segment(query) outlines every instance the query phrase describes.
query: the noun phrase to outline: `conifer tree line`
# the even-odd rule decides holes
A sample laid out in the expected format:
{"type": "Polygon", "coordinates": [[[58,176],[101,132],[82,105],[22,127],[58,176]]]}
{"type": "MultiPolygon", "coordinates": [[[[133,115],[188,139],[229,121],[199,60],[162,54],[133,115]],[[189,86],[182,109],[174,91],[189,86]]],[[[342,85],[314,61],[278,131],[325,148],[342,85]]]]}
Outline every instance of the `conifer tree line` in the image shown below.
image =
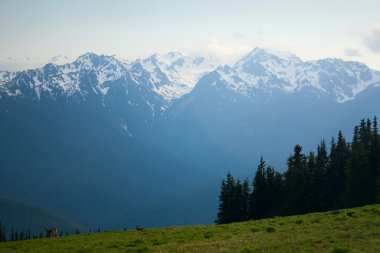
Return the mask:
{"type": "Polygon", "coordinates": [[[304,154],[300,145],[296,145],[292,154],[287,161],[287,170],[283,173],[279,173],[271,166],[267,166],[263,158],[261,158],[251,185],[248,179],[242,181],[234,179],[232,175],[228,173],[226,179],[222,181],[219,199],[219,209],[215,223],[219,224],[286,215],[300,214],[361,206],[380,202],[380,137],[378,131],[378,122],[376,116],[372,121],[368,119],[361,120],[359,125],[355,127],[352,141],[348,142],[340,131],[336,139],[332,138],[328,148],[324,140],[317,146],[316,153],[312,152],[304,154]]]}
{"type": "MultiPolygon", "coordinates": [[[[46,231],[42,231],[38,234],[32,234],[31,230],[29,228],[25,230],[25,229],[21,231],[18,231],[12,228],[9,235],[2,224],[1,220],[0,223],[0,242],[14,241],[18,241],[34,239],[49,237],[47,232],[46,231]]],[[[64,232],[61,230],[57,236],[59,237],[68,236],[70,232],[64,232]]],[[[77,235],[81,234],[80,230],[76,228],[75,233],[77,235]]],[[[90,230],[87,234],[95,233],[95,231],[93,232],[90,230]]],[[[98,228],[97,232],[99,233],[100,232],[100,228],[98,228]]]]}

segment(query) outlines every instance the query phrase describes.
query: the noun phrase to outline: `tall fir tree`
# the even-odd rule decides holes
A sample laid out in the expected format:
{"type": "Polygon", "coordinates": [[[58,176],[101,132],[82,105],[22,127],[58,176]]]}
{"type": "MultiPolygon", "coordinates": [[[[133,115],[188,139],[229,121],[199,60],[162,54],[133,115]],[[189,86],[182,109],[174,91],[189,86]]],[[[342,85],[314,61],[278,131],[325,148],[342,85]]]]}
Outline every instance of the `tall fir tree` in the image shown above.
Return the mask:
{"type": "Polygon", "coordinates": [[[3,227],[1,221],[0,222],[0,242],[5,242],[7,241],[6,236],[5,228],[3,227]]]}
{"type": "Polygon", "coordinates": [[[227,180],[223,180],[221,185],[221,189],[219,197],[219,205],[216,223],[219,224],[229,223],[229,216],[228,212],[229,206],[230,205],[228,195],[227,182],[226,182],[231,176],[231,174],[229,172],[227,175],[227,180]]]}
{"type": "Polygon", "coordinates": [[[266,176],[265,174],[266,164],[262,156],[261,158],[255,174],[252,185],[253,187],[253,191],[250,198],[249,207],[249,216],[254,219],[257,219],[265,217],[266,209],[267,196],[265,195],[267,194],[266,189],[266,176]]]}
{"type": "Polygon", "coordinates": [[[247,188],[248,182],[241,183],[240,180],[235,181],[231,174],[228,172],[226,180],[222,180],[221,190],[219,198],[219,206],[216,223],[221,224],[242,221],[248,219],[247,209],[248,205],[248,200],[249,192],[247,194],[247,190],[249,191],[249,187],[247,188]]]}
{"type": "Polygon", "coordinates": [[[365,121],[365,119],[361,120],[360,124],[356,129],[357,133],[356,135],[354,131],[354,137],[352,145],[350,160],[350,166],[347,175],[347,189],[346,194],[348,198],[347,207],[361,206],[370,203],[372,198],[372,193],[373,185],[377,185],[374,179],[369,177],[371,173],[371,162],[369,158],[371,142],[371,126],[369,120],[365,121]]]}
{"type": "Polygon", "coordinates": [[[283,185],[282,176],[280,173],[276,172],[274,168],[270,166],[268,166],[265,173],[266,175],[266,191],[267,195],[266,208],[267,210],[264,217],[273,217],[277,215],[281,214],[282,210],[281,210],[283,195],[283,185]]]}
{"type": "Polygon", "coordinates": [[[296,144],[293,155],[288,158],[288,168],[285,174],[285,180],[286,202],[285,213],[287,214],[294,213],[299,214],[306,213],[309,209],[309,205],[311,193],[310,188],[310,174],[307,168],[307,160],[306,156],[302,152],[302,147],[296,144]]]}
{"type": "Polygon", "coordinates": [[[251,195],[250,190],[249,182],[248,178],[246,178],[243,183],[243,202],[242,207],[243,205],[243,214],[244,220],[248,220],[250,218],[249,215],[249,211],[250,193],[251,195]]]}
{"type": "Polygon", "coordinates": [[[313,199],[315,204],[315,210],[313,211],[321,211],[326,210],[325,201],[324,188],[325,190],[325,181],[326,173],[328,169],[330,163],[326,145],[325,141],[323,140],[318,146],[317,148],[316,165],[314,172],[312,174],[312,181],[313,199]]]}
{"type": "Polygon", "coordinates": [[[371,176],[375,177],[374,185],[372,185],[373,188],[374,189],[370,190],[375,192],[375,194],[374,198],[370,200],[373,201],[380,203],[380,137],[378,131],[378,123],[376,115],[373,120],[372,131],[371,148],[370,152],[371,168],[371,176]]]}
{"type": "Polygon", "coordinates": [[[346,185],[346,176],[348,172],[349,166],[349,148],[343,135],[340,130],[338,134],[338,139],[336,143],[332,142],[329,159],[330,161],[325,177],[324,190],[324,204],[325,210],[337,209],[346,205],[345,200],[344,194],[346,185]]]}

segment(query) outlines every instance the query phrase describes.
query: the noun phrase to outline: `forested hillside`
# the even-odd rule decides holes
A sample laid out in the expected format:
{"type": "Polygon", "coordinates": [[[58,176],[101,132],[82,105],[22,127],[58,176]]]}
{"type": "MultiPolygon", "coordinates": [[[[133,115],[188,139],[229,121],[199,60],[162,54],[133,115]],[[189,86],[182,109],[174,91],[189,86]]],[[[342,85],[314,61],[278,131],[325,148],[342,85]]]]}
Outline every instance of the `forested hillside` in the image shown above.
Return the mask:
{"type": "Polygon", "coordinates": [[[216,222],[220,224],[253,219],[258,219],[283,215],[301,214],[319,211],[323,211],[360,206],[380,202],[380,139],[378,131],[378,122],[376,117],[372,120],[361,120],[359,125],[355,127],[352,141],[348,142],[341,131],[336,139],[332,138],[328,147],[324,139],[317,147],[317,152],[303,153],[301,145],[296,145],[292,154],[287,161],[287,170],[283,173],[279,173],[272,166],[268,166],[262,157],[251,185],[252,192],[248,178],[243,181],[237,180],[229,173],[226,179],[222,181],[220,196],[219,210],[216,222]]]}

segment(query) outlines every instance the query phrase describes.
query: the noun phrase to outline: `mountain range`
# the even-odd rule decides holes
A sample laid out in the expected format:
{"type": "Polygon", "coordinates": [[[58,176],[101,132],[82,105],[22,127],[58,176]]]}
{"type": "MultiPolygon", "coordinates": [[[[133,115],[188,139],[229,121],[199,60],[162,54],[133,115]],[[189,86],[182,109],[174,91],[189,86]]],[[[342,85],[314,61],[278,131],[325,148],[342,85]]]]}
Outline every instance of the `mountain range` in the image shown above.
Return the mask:
{"type": "Polygon", "coordinates": [[[339,129],[348,134],[359,118],[380,116],[380,72],[369,68],[362,63],[330,58],[312,61],[304,61],[292,54],[256,48],[230,66],[224,65],[215,57],[187,57],[178,52],[153,55],[145,59],[129,61],[110,56],[86,53],[71,63],[60,65],[50,63],[41,68],[15,72],[0,71],[0,151],[1,161],[0,196],[37,205],[54,211],[91,229],[99,226],[117,228],[138,224],[146,226],[158,226],[212,223],[215,218],[219,183],[227,171],[233,171],[235,175],[251,177],[261,156],[280,170],[284,167],[288,153],[296,143],[302,144],[306,153],[323,138],[329,140],[339,129]]]}

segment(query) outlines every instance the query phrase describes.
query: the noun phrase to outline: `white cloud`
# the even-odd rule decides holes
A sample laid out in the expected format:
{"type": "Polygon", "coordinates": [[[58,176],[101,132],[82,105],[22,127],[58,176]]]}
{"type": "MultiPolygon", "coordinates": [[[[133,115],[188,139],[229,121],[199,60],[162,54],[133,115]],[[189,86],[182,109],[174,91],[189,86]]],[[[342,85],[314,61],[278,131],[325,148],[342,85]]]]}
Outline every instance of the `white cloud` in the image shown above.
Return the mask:
{"type": "Polygon", "coordinates": [[[357,57],[361,56],[360,50],[356,48],[351,47],[347,47],[344,51],[345,56],[352,57],[357,57]]]}
{"type": "Polygon", "coordinates": [[[197,54],[207,56],[215,56],[219,58],[223,64],[233,64],[256,47],[268,49],[276,51],[287,52],[293,52],[296,47],[294,43],[288,39],[284,37],[275,37],[269,38],[265,40],[258,39],[256,43],[248,42],[248,38],[244,44],[242,39],[238,45],[237,42],[240,36],[240,39],[247,38],[244,34],[235,33],[233,36],[235,39],[231,45],[233,46],[228,45],[215,36],[210,37],[206,42],[190,50],[189,54],[197,54]]]}
{"type": "Polygon", "coordinates": [[[273,37],[264,41],[262,46],[269,49],[286,52],[293,52],[296,47],[295,43],[294,43],[287,38],[285,37],[273,37]]]}
{"type": "Polygon", "coordinates": [[[55,56],[49,60],[49,59],[38,57],[32,57],[28,56],[22,57],[14,57],[10,56],[0,60],[0,71],[4,70],[9,71],[20,71],[30,69],[43,67],[46,64],[50,62],[57,64],[62,64],[67,63],[72,61],[67,57],[65,56],[55,56]]]}
{"type": "Polygon", "coordinates": [[[380,24],[377,24],[364,39],[364,43],[371,51],[376,53],[380,53],[380,24]]]}
{"type": "Polygon", "coordinates": [[[212,55],[218,57],[223,63],[228,64],[234,63],[238,59],[248,52],[254,48],[246,45],[230,46],[221,43],[217,37],[211,36],[205,43],[194,48],[190,50],[190,54],[198,54],[207,56],[212,55]]]}
{"type": "Polygon", "coordinates": [[[239,40],[244,40],[248,39],[248,36],[244,33],[240,32],[236,32],[233,34],[233,38],[239,40]]]}

